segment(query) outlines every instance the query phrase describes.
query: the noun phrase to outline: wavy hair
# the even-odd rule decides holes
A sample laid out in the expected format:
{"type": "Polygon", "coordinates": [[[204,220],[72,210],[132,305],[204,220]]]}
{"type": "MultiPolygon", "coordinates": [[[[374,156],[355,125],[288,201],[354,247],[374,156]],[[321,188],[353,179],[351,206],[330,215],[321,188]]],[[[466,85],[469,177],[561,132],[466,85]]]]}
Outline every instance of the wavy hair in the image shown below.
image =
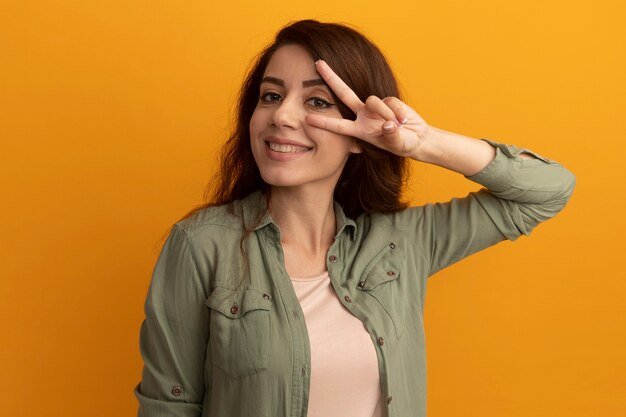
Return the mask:
{"type": "MultiPolygon", "coordinates": [[[[315,60],[324,59],[356,94],[363,101],[372,94],[382,98],[392,96],[399,97],[397,82],[390,67],[381,51],[363,35],[350,27],[334,23],[323,23],[313,20],[303,20],[289,24],[278,32],[273,43],[266,47],[258,56],[245,79],[239,96],[234,130],[222,149],[219,174],[211,181],[206,191],[206,203],[191,212],[188,216],[205,207],[226,204],[245,197],[255,191],[260,190],[267,194],[271,187],[262,179],[251,149],[249,124],[259,99],[260,84],[267,66],[275,51],[283,45],[297,44],[305,48],[315,60]]],[[[342,207],[347,216],[355,218],[363,213],[399,211],[407,206],[402,200],[401,196],[407,173],[406,159],[361,141],[363,152],[349,156],[334,192],[334,198],[342,207]]],[[[356,115],[334,96],[343,118],[354,120],[356,115]]]]}

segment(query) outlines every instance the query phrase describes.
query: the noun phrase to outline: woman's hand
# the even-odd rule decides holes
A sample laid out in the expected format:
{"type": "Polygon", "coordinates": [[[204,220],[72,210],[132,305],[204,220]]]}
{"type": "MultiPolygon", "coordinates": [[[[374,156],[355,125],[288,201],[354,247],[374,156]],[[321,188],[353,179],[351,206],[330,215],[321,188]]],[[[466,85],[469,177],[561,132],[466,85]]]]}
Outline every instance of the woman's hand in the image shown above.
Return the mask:
{"type": "Polygon", "coordinates": [[[409,106],[395,97],[388,97],[381,99],[375,96],[369,96],[364,104],[358,97],[332,69],[324,61],[320,60],[316,62],[317,71],[339,99],[356,114],[356,120],[341,119],[311,114],[306,116],[306,122],[313,126],[341,134],[358,138],[397,155],[412,158],[418,160],[419,148],[428,137],[433,129],[409,106]]]}
{"type": "Polygon", "coordinates": [[[493,160],[496,154],[495,148],[486,142],[429,126],[413,109],[395,97],[380,98],[370,95],[364,104],[358,97],[332,70],[325,62],[320,60],[316,63],[317,71],[339,99],[357,115],[354,121],[311,114],[307,115],[305,120],[310,125],[337,133],[358,138],[397,155],[440,166],[468,176],[478,173],[493,160]]]}

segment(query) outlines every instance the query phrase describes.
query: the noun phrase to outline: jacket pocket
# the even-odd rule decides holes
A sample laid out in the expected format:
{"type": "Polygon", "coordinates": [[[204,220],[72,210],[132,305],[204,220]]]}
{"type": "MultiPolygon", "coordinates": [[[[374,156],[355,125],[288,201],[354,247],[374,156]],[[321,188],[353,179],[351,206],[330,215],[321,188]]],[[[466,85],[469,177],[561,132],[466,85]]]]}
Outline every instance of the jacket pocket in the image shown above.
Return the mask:
{"type": "Polygon", "coordinates": [[[209,353],[213,364],[229,375],[235,377],[258,372],[267,369],[269,346],[269,314],[271,303],[269,297],[256,289],[250,288],[234,291],[226,288],[216,287],[207,299],[206,304],[210,309],[209,353]]]}
{"type": "Polygon", "coordinates": [[[393,325],[398,339],[404,333],[407,302],[407,290],[402,288],[405,280],[402,274],[403,266],[405,262],[405,254],[403,250],[398,248],[392,243],[378,254],[374,258],[365,269],[361,277],[359,284],[359,288],[378,301],[380,305],[387,314],[393,325]]]}

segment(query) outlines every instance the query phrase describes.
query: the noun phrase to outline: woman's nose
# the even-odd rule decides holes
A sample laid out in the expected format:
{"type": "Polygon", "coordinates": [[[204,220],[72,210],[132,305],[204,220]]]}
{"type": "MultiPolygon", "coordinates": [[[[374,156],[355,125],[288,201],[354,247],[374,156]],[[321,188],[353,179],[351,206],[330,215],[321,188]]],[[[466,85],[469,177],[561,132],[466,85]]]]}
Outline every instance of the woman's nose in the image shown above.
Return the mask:
{"type": "Polygon", "coordinates": [[[272,115],[271,123],[275,126],[280,127],[287,127],[295,129],[299,127],[304,117],[303,110],[297,105],[297,100],[286,98],[276,107],[272,115]]]}

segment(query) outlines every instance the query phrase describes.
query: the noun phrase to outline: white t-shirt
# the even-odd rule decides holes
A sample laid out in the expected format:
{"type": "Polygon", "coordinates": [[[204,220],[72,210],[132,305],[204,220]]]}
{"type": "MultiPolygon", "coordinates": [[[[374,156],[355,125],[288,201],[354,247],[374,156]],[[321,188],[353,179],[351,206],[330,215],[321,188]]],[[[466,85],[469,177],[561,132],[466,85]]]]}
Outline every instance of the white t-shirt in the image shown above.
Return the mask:
{"type": "Polygon", "coordinates": [[[291,278],[295,292],[303,310],[311,348],[311,367],[310,394],[308,406],[308,417],[382,417],[381,391],[377,355],[374,345],[369,334],[360,320],[355,317],[343,306],[332,288],[329,274],[326,272],[319,276],[308,278],[291,278]]]}

